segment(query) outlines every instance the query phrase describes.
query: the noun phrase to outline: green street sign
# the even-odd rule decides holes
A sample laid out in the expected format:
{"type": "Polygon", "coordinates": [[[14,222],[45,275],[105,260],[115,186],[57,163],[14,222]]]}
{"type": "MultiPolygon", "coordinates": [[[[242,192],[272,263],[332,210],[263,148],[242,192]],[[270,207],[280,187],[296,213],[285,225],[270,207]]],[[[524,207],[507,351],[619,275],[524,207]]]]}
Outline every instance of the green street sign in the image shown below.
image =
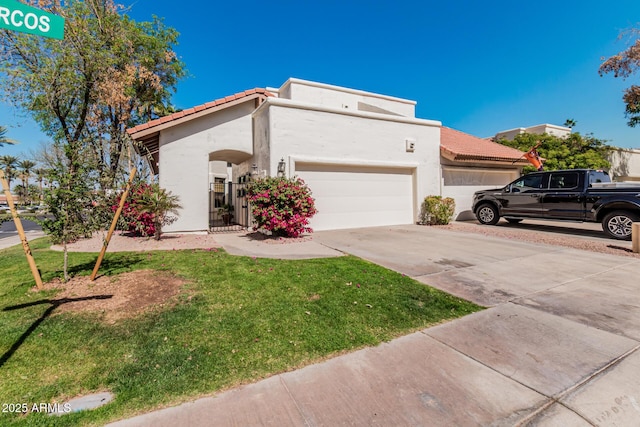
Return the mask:
{"type": "Polygon", "coordinates": [[[64,39],[64,18],[21,3],[15,0],[0,0],[0,28],[22,32],[56,39],[64,39]]]}

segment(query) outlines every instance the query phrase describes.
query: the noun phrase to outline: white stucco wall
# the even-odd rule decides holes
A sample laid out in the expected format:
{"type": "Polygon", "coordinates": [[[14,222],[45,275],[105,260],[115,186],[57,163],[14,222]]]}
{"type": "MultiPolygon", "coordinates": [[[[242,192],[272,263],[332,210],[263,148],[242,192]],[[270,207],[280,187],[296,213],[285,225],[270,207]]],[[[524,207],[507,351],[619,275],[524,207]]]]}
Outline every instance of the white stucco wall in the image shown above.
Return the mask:
{"type": "Polygon", "coordinates": [[[571,128],[562,126],[547,124],[541,124],[533,126],[517,128],[498,132],[494,137],[496,140],[501,139],[505,139],[510,140],[514,139],[517,135],[525,133],[543,135],[541,134],[546,134],[559,137],[560,138],[565,138],[571,134],[571,128]]]}
{"type": "Polygon", "coordinates": [[[640,181],[640,149],[625,149],[619,148],[611,151],[607,157],[611,165],[609,172],[612,180],[619,181],[640,181]]]}
{"type": "Polygon", "coordinates": [[[476,217],[472,211],[473,194],[477,191],[501,187],[518,178],[521,174],[522,166],[502,167],[489,167],[480,164],[475,166],[472,163],[467,166],[453,165],[446,165],[451,162],[442,158],[442,196],[454,198],[455,202],[454,220],[471,220],[476,217]]]}
{"type": "MultiPolygon", "coordinates": [[[[209,164],[209,175],[213,177],[225,177],[228,175],[227,166],[227,161],[210,161],[209,164]]],[[[210,182],[214,182],[211,179],[210,182]]]]}
{"type": "Polygon", "coordinates": [[[177,231],[207,231],[209,226],[208,219],[209,154],[223,150],[233,150],[236,157],[250,158],[253,152],[251,114],[254,109],[254,102],[247,102],[183,124],[161,131],[159,144],[160,154],[160,169],[159,180],[160,186],[179,196],[183,208],[177,221],[163,230],[168,232],[177,231]]]}
{"type": "Polygon", "coordinates": [[[268,131],[270,146],[269,171],[276,171],[279,158],[284,158],[287,164],[287,176],[295,175],[295,162],[379,166],[409,168],[415,169],[414,178],[414,215],[416,219],[421,201],[428,195],[440,195],[440,173],[439,158],[440,136],[440,122],[366,113],[358,114],[338,109],[328,109],[316,108],[281,99],[268,99],[253,116],[257,118],[268,113],[268,131]],[[415,152],[406,152],[406,139],[415,141],[415,152]]]}
{"type": "Polygon", "coordinates": [[[381,113],[385,112],[406,117],[415,117],[415,101],[398,98],[357,90],[297,79],[289,79],[279,90],[280,98],[293,100],[298,102],[324,106],[330,108],[341,109],[353,111],[370,111],[381,113]],[[376,112],[376,108],[381,110],[376,112]]]}
{"type": "Polygon", "coordinates": [[[254,119],[253,124],[254,128],[253,133],[254,137],[253,144],[253,148],[254,156],[252,160],[258,167],[258,172],[262,175],[271,176],[271,171],[270,167],[271,163],[271,157],[269,145],[270,136],[269,119],[269,108],[261,108],[256,111],[253,116],[254,119]]]}
{"type": "Polygon", "coordinates": [[[563,138],[569,136],[571,132],[571,128],[567,127],[549,124],[542,124],[540,125],[532,126],[524,129],[526,133],[537,134],[546,134],[563,138]]]}

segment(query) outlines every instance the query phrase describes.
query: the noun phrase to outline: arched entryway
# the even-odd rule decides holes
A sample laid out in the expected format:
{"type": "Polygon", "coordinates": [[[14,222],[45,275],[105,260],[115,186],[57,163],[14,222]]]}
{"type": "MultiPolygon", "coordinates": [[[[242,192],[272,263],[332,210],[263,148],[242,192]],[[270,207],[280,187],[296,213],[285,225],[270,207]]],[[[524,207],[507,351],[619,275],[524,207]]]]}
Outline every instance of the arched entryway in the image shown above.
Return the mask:
{"type": "Polygon", "coordinates": [[[246,228],[250,226],[249,208],[246,197],[246,191],[245,187],[247,183],[246,174],[241,173],[243,168],[241,166],[251,159],[252,153],[235,150],[219,150],[209,154],[209,231],[224,231],[235,228],[246,228]]]}

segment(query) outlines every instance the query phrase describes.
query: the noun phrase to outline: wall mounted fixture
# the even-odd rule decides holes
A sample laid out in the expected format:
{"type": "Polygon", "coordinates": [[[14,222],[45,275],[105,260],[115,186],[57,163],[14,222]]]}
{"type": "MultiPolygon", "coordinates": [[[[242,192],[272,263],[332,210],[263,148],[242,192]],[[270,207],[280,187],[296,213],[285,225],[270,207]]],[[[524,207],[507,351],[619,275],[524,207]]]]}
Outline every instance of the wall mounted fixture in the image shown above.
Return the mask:
{"type": "Polygon", "coordinates": [[[284,177],[286,169],[286,165],[283,157],[281,159],[277,166],[277,173],[278,177],[284,177]]]}

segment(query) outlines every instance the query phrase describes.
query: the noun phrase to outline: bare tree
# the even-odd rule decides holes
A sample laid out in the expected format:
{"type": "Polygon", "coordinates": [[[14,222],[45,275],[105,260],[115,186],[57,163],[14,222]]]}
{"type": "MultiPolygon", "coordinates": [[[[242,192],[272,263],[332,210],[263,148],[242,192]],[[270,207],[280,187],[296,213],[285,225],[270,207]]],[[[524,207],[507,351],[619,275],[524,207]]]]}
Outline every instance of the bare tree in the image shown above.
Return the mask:
{"type": "MultiPolygon", "coordinates": [[[[606,59],[599,68],[599,74],[602,76],[609,73],[613,73],[614,77],[619,78],[626,79],[635,74],[640,68],[640,29],[635,28],[626,31],[621,34],[620,39],[627,35],[632,40],[629,47],[623,51],[606,59]]],[[[625,113],[628,119],[628,125],[634,127],[640,123],[640,85],[632,84],[625,91],[623,95],[623,100],[626,106],[625,113]]]]}

